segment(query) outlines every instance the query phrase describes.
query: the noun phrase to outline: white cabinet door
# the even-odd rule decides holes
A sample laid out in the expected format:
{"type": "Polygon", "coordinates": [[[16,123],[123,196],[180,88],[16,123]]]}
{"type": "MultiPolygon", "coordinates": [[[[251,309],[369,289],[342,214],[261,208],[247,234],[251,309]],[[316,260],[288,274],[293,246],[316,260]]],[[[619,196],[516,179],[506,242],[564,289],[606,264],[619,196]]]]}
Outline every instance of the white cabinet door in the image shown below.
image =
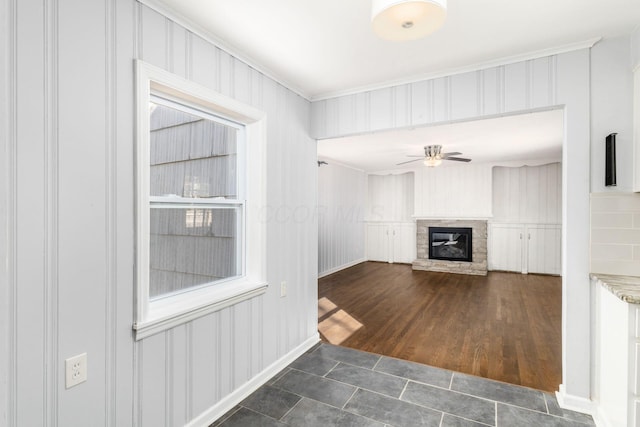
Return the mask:
{"type": "Polygon", "coordinates": [[[492,270],[522,272],[523,268],[522,255],[524,226],[517,224],[490,224],[488,231],[488,269],[492,270]]]}
{"type": "Polygon", "coordinates": [[[368,223],[366,229],[366,243],[367,259],[371,261],[377,261],[390,262],[389,227],[387,223],[368,223]]]}
{"type": "Polygon", "coordinates": [[[561,226],[554,224],[525,224],[503,223],[493,223],[489,225],[488,244],[488,270],[494,270],[520,272],[524,274],[533,273],[561,275],[561,226]]]}
{"type": "Polygon", "coordinates": [[[379,223],[367,223],[366,243],[367,255],[367,259],[371,261],[376,261],[406,263],[412,263],[416,257],[416,234],[415,223],[395,223],[381,222],[379,223]]]}
{"type": "Polygon", "coordinates": [[[392,262],[403,263],[412,263],[416,258],[416,229],[414,223],[404,223],[402,224],[396,224],[391,227],[392,239],[393,245],[392,262]]]}
{"type": "Polygon", "coordinates": [[[557,275],[561,274],[561,227],[557,225],[528,225],[526,229],[527,239],[527,271],[530,273],[552,274],[557,275]]]}

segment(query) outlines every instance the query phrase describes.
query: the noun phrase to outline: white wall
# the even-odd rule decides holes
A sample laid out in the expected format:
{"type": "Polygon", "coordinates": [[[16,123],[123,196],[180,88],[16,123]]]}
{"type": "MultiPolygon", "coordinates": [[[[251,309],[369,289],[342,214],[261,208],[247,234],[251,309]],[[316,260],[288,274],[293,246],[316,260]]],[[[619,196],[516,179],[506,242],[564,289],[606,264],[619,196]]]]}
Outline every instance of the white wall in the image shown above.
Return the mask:
{"type": "Polygon", "coordinates": [[[640,65],[640,26],[638,26],[632,34],[631,37],[631,64],[634,70],[640,65]]]}
{"type": "Polygon", "coordinates": [[[407,173],[380,175],[372,174],[368,175],[368,187],[367,212],[366,221],[372,221],[395,222],[408,222],[413,220],[412,216],[414,212],[414,172],[407,173]]]}
{"type": "Polygon", "coordinates": [[[628,36],[611,39],[605,39],[596,44],[591,50],[591,192],[615,191],[631,191],[633,186],[633,122],[632,118],[633,104],[633,82],[631,50],[631,42],[628,36]],[[606,187],[604,182],[605,162],[605,139],[607,135],[616,131],[617,187],[606,187]]]}
{"type": "Polygon", "coordinates": [[[415,216],[423,218],[489,218],[492,213],[492,166],[488,164],[467,164],[463,165],[445,165],[434,168],[424,168],[416,170],[415,197],[415,216]]]}
{"type": "Polygon", "coordinates": [[[366,207],[367,189],[367,177],[365,172],[336,164],[329,160],[328,165],[322,165],[318,170],[318,272],[319,278],[365,260],[365,235],[364,220],[366,207]]]}
{"type": "Polygon", "coordinates": [[[8,0],[0,3],[0,163],[0,284],[0,424],[27,426],[115,425],[120,426],[182,425],[202,413],[216,414],[216,403],[234,404],[223,400],[296,347],[314,342],[317,336],[317,222],[315,218],[317,175],[315,141],[308,136],[310,103],[201,38],[134,0],[90,0],[79,2],[8,0]],[[269,289],[266,294],[135,343],[132,336],[134,281],[134,58],[147,61],[267,112],[267,240],[269,289]],[[63,359],[83,352],[88,352],[88,382],[65,391],[63,359]],[[279,282],[288,282],[288,296],[280,299],[279,282]]]}
{"type": "Polygon", "coordinates": [[[583,407],[590,405],[589,357],[590,315],[586,307],[590,307],[589,276],[589,244],[590,120],[590,48],[582,48],[574,51],[451,76],[416,82],[368,92],[319,101],[312,103],[312,135],[319,139],[371,132],[379,130],[440,123],[456,120],[468,120],[504,114],[511,114],[541,108],[563,108],[565,116],[565,138],[563,152],[563,258],[563,383],[561,387],[561,399],[566,406],[583,407]]]}
{"type": "Polygon", "coordinates": [[[492,221],[497,222],[542,224],[561,224],[562,214],[562,170],[560,162],[539,166],[525,166],[516,168],[497,166],[493,168],[493,216],[492,221]]]}

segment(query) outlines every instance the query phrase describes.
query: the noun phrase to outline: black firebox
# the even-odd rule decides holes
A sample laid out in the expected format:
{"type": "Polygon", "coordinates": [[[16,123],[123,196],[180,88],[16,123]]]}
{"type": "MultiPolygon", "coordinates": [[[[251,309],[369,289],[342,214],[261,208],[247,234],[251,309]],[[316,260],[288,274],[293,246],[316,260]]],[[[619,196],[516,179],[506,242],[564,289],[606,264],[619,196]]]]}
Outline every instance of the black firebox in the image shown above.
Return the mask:
{"type": "Polygon", "coordinates": [[[429,227],[429,259],[472,262],[472,228],[436,227],[429,227]]]}

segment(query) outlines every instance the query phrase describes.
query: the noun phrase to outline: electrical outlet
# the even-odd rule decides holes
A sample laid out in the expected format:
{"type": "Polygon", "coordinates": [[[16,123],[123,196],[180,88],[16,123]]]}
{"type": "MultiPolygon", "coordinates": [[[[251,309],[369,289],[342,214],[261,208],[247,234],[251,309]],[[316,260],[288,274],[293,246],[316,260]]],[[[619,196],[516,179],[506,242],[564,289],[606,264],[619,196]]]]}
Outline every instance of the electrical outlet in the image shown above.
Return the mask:
{"type": "Polygon", "coordinates": [[[280,296],[282,297],[286,297],[287,293],[287,285],[286,281],[282,281],[281,283],[280,292],[280,296]]]}
{"type": "Polygon", "coordinates": [[[69,358],[65,360],[66,374],[66,389],[70,388],[87,380],[87,352],[79,355],[69,358]]]}

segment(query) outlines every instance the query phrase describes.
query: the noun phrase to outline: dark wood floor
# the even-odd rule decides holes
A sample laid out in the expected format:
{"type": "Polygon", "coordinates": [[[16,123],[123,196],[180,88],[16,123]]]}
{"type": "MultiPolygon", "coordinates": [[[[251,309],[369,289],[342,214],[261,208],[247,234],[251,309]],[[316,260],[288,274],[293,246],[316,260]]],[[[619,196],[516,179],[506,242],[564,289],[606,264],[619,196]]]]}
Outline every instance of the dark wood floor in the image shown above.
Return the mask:
{"type": "Polygon", "coordinates": [[[323,341],[366,351],[547,391],[556,391],[561,381],[561,277],[492,272],[487,277],[417,271],[413,271],[409,265],[366,262],[323,278],[319,280],[319,327],[323,341]]]}

